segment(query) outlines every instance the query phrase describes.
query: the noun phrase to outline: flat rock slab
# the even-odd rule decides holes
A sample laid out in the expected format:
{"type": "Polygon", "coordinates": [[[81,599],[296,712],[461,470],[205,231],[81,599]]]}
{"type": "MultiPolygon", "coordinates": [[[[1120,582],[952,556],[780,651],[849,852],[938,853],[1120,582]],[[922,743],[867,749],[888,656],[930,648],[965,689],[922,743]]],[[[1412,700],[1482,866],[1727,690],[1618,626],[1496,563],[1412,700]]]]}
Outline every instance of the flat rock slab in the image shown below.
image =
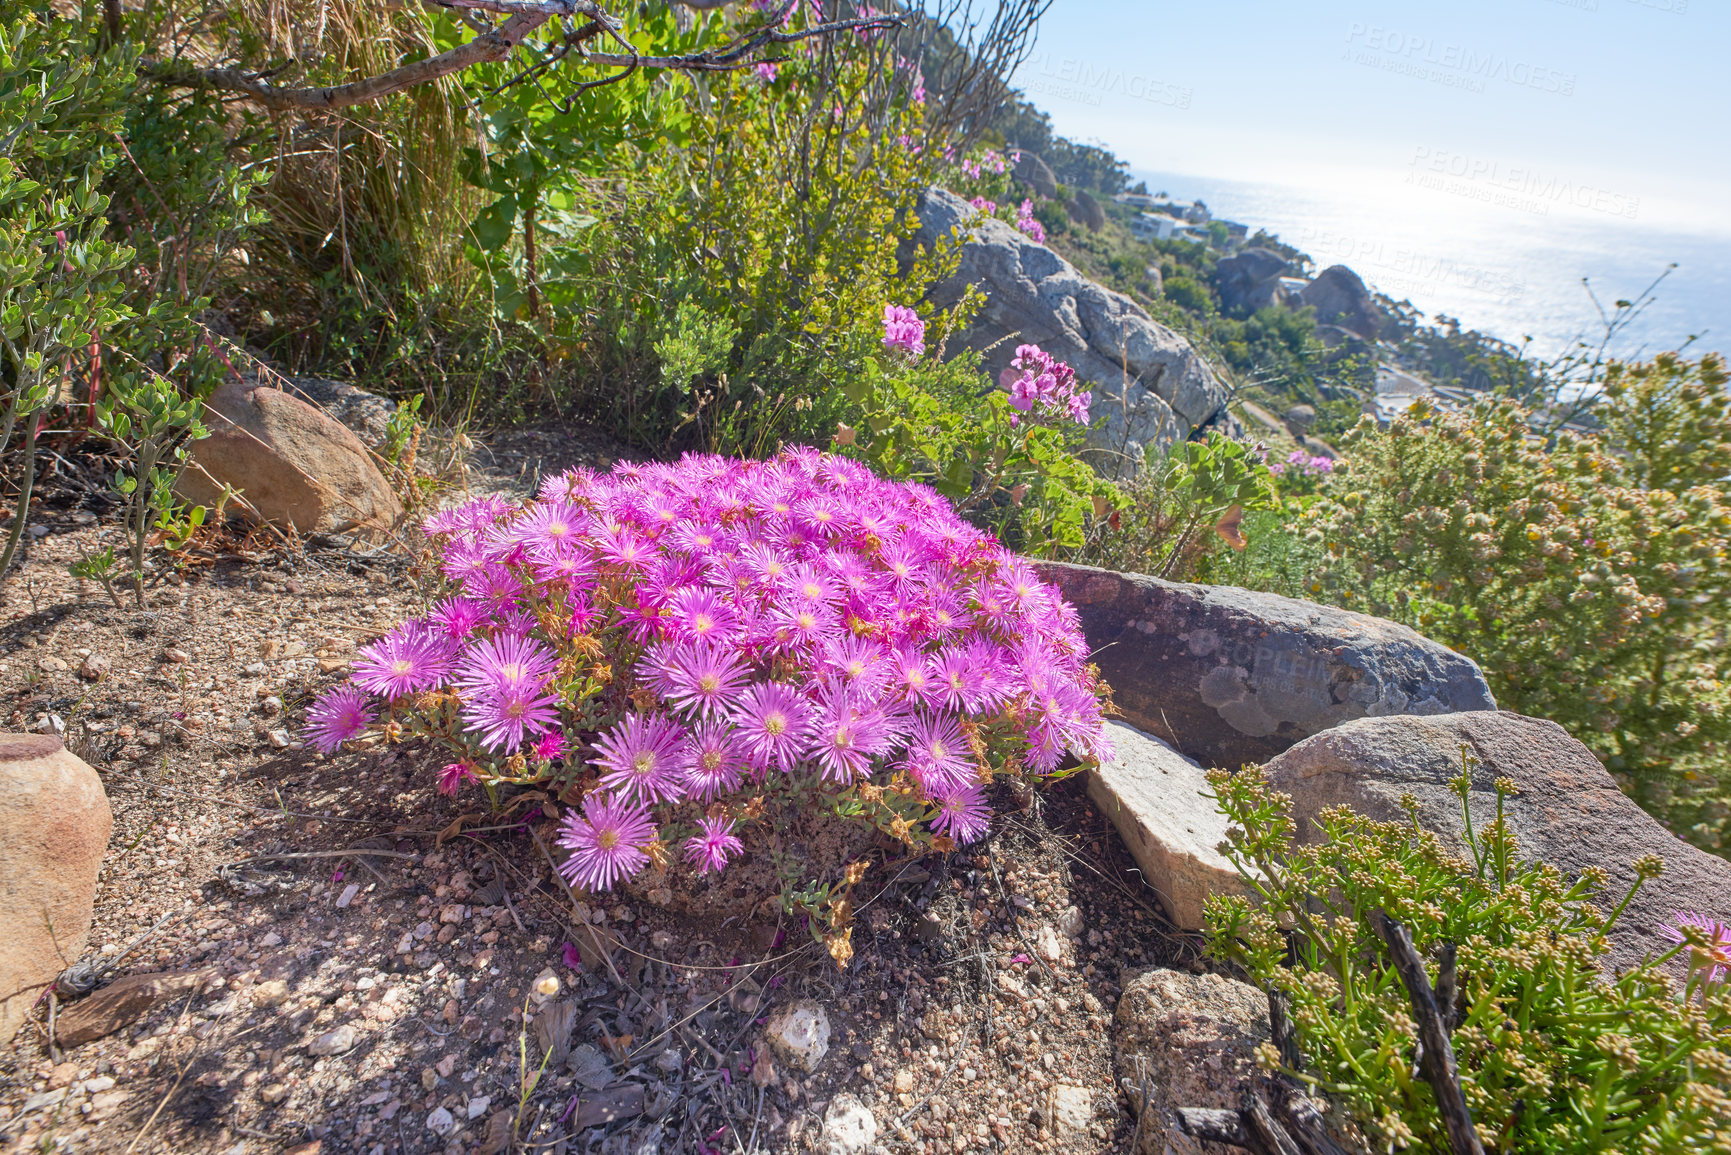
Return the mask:
{"type": "Polygon", "coordinates": [[[191,994],[202,988],[213,972],[206,970],[194,972],[155,973],[126,976],[61,1012],[56,1024],[56,1039],[62,1046],[76,1046],[107,1036],[136,1022],[162,1001],[191,994]]]}
{"type": "Polygon", "coordinates": [[[1040,563],[1036,569],[1078,609],[1087,641],[1125,719],[1206,765],[1235,769],[1267,760],[1306,738],[1356,718],[1406,714],[1433,715],[1497,709],[1494,697],[1475,662],[1394,622],[1308,602],[1235,588],[1169,582],[1151,577],[1059,563],[1040,563]]]}
{"type": "Polygon", "coordinates": [[[1663,876],[1645,884],[1611,930],[1611,966],[1628,966],[1671,947],[1658,932],[1681,909],[1731,919],[1731,863],[1684,844],[1627,797],[1589,750],[1553,722],[1507,713],[1480,712],[1441,717],[1395,717],[1355,720],[1297,745],[1264,768],[1272,787],[1291,795],[1300,838],[1315,837],[1314,819],[1329,806],[1344,805],[1379,821],[1402,819],[1401,795],[1417,797],[1419,823],[1458,843],[1464,831],[1460,803],[1448,785],[1461,771],[1463,745],[1473,758],[1471,804],[1475,825],[1489,821],[1495,812],[1495,779],[1512,778],[1519,792],[1504,808],[1522,855],[1552,863],[1572,879],[1590,865],[1605,868],[1610,880],[1602,909],[1608,910],[1636,878],[1631,863],[1642,855],[1657,854],[1666,862],[1663,876]]]}
{"type": "Polygon", "coordinates": [[[1226,837],[1228,821],[1210,796],[1203,768],[1157,737],[1113,721],[1106,726],[1116,756],[1089,773],[1088,792],[1097,807],[1111,819],[1175,924],[1185,930],[1201,929],[1204,900],[1212,893],[1235,893],[1243,891],[1236,869],[1216,848],[1226,837]]]}

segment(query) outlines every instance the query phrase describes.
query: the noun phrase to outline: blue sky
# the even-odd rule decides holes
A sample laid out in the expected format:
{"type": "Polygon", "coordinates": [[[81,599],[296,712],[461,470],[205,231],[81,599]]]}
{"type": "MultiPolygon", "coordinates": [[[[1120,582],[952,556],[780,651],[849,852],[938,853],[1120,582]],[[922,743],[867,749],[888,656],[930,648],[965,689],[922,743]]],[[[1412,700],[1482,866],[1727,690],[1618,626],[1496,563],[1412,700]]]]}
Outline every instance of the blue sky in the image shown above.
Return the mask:
{"type": "Polygon", "coordinates": [[[1178,4],[1111,0],[1055,0],[1017,82],[1067,136],[1103,142],[1138,168],[1314,188],[1390,189],[1417,168],[1460,194],[1442,203],[1467,211],[1471,197],[1549,196],[1576,218],[1679,232],[1731,235],[1731,70],[1722,57],[1731,39],[1731,4],[1720,0],[1460,0],[1449,3],[1211,1],[1178,4]]]}

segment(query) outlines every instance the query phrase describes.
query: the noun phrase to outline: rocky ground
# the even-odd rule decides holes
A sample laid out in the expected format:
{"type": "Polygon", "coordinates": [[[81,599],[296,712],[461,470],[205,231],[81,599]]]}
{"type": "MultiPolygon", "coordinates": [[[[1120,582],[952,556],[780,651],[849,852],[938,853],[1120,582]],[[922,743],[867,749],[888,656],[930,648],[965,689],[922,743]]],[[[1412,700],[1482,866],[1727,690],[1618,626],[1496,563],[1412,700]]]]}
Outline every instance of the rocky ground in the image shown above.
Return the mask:
{"type": "MultiPolygon", "coordinates": [[[[766,903],[711,917],[682,916],[638,896],[574,897],[552,871],[552,821],[536,808],[491,816],[479,795],[449,799],[435,792],[429,754],[404,746],[324,757],[301,747],[295,729],[310,695],[341,676],[352,651],[417,605],[414,558],[384,543],[208,536],[153,579],[145,608],[116,608],[99,587],[70,579],[65,566],[115,532],[104,498],[72,463],[45,495],[24,574],[0,586],[0,731],[54,730],[101,775],[115,816],[86,958],[122,983],[80,1001],[43,1006],[0,1058],[0,1151],[393,1153],[520,1150],[625,1152],[887,1151],[1124,1151],[1138,1131],[1114,1071],[1109,1022],[1131,972],[1156,964],[1200,972],[1194,938],[1171,933],[1113,829],[1074,780],[1001,808],[994,837],[953,856],[910,861],[878,847],[856,900],[855,960],[845,971],[766,903]],[[130,993],[122,976],[176,974],[130,993]]],[[[526,493],[543,470],[610,463],[618,450],[579,430],[537,430],[477,441],[467,485],[526,493]]]]}

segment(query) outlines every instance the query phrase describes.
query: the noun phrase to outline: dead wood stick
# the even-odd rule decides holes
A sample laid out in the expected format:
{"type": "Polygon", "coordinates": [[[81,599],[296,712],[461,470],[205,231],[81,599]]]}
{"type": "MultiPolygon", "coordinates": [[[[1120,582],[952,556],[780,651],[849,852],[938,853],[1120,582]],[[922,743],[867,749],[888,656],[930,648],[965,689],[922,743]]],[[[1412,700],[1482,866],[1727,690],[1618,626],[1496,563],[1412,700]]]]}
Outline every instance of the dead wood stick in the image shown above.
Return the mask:
{"type": "Polygon", "coordinates": [[[1383,911],[1373,911],[1373,921],[1390,950],[1394,965],[1406,988],[1418,1020],[1419,1038],[1423,1048],[1422,1062],[1423,1072],[1435,1095],[1454,1155],[1484,1155],[1459,1080],[1458,1068],[1446,1028],[1422,960],[1414,948],[1409,930],[1383,911]]]}

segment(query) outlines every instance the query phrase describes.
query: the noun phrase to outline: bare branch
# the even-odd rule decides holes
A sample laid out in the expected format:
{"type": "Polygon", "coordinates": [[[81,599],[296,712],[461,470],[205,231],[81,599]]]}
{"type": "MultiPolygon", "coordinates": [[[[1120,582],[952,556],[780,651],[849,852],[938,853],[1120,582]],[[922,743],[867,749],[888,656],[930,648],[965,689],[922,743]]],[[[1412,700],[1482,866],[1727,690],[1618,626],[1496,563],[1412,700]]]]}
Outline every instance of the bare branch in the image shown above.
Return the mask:
{"type": "Polygon", "coordinates": [[[333,87],[277,88],[257,74],[235,69],[203,69],[168,63],[146,63],[141,69],[142,74],[160,83],[182,87],[239,93],[274,109],[335,110],[373,101],[476,65],[501,61],[527,36],[552,17],[540,14],[513,15],[503,25],[453,50],[357,81],[333,87]]]}
{"type": "Polygon", "coordinates": [[[1395,968],[1407,989],[1411,1003],[1418,1019],[1419,1037],[1424,1049],[1422,1064],[1445,1124],[1453,1155],[1484,1155],[1460,1082],[1458,1069],[1445,1022],[1421,959],[1414,948],[1410,932],[1385,912],[1377,909],[1372,920],[1389,948],[1395,968]]]}

